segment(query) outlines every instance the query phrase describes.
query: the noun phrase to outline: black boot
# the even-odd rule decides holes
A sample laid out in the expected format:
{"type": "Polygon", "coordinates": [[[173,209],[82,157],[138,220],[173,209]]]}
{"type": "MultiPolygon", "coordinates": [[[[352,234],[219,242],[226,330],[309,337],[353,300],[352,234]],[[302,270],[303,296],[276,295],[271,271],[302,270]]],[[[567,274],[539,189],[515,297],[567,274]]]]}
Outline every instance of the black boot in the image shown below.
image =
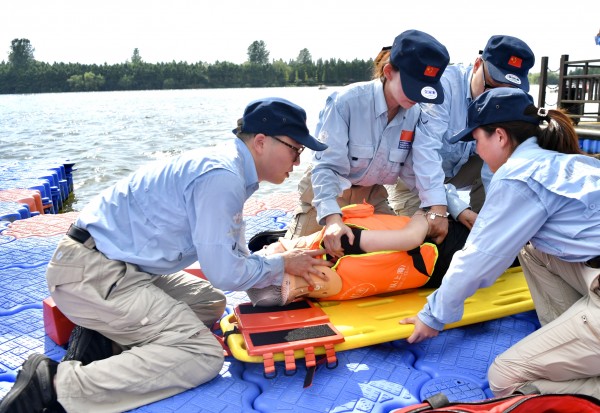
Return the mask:
{"type": "Polygon", "coordinates": [[[112,341],[96,331],[79,326],[75,326],[70,337],[67,352],[61,361],[77,360],[81,361],[82,365],[86,365],[94,361],[105,359],[113,355],[112,341]]]}
{"type": "Polygon", "coordinates": [[[25,362],[19,372],[15,383],[11,389],[2,400],[0,404],[0,413],[28,413],[50,411],[58,411],[63,410],[57,402],[56,392],[54,388],[54,377],[56,374],[58,363],[41,354],[31,354],[25,362]]]}

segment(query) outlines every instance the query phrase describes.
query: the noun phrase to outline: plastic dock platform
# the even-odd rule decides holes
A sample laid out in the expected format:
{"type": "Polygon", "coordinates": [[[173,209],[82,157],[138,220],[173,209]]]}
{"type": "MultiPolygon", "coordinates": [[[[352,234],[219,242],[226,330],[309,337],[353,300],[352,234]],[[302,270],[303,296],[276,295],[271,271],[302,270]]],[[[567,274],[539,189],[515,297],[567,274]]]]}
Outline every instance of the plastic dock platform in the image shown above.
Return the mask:
{"type": "MultiPolygon", "coordinates": [[[[417,403],[438,392],[444,392],[451,401],[472,401],[492,397],[486,377],[487,368],[496,356],[539,327],[533,311],[486,322],[444,331],[437,337],[416,345],[409,345],[403,340],[336,353],[339,361],[337,368],[318,367],[311,387],[303,388],[306,371],[303,362],[299,359],[296,375],[286,375],[283,363],[276,363],[277,376],[270,379],[264,377],[263,364],[246,363],[228,356],[219,376],[207,383],[178,395],[134,410],[138,412],[179,412],[210,413],[221,412],[304,413],[325,412],[388,413],[394,409],[417,403]]],[[[69,182],[52,185],[47,173],[37,169],[38,177],[13,179],[20,184],[12,187],[4,178],[9,167],[0,165],[0,192],[23,187],[28,190],[36,187],[47,206],[45,214],[31,208],[36,201],[30,192],[16,191],[18,200],[0,201],[0,399],[9,391],[24,360],[33,352],[41,352],[58,361],[66,351],[45,334],[42,301],[49,296],[45,279],[45,268],[59,240],[76,217],[76,212],[58,214],[65,191],[69,191],[69,182]],[[51,189],[45,194],[45,183],[54,187],[54,199],[51,189]]],[[[259,200],[250,199],[245,208],[247,237],[266,229],[281,229],[286,227],[296,202],[293,194],[274,194],[259,200]]],[[[247,301],[246,294],[230,292],[228,296],[228,313],[237,304],[247,301]]],[[[18,175],[19,165],[12,165],[13,176],[18,175]]],[[[24,166],[29,174],[34,168],[24,166]]]]}

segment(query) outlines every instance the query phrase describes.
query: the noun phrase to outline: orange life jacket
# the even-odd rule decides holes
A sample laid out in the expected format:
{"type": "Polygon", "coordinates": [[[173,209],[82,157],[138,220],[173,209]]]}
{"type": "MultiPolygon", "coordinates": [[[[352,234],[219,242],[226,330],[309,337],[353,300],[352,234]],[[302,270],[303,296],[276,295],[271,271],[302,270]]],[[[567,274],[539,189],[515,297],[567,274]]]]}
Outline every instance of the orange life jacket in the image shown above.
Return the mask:
{"type": "MultiPolygon", "coordinates": [[[[428,281],[434,269],[438,256],[437,246],[432,243],[425,243],[411,251],[383,251],[352,255],[344,255],[332,268],[341,276],[343,287],[339,293],[320,300],[344,300],[407,289],[421,287],[428,281]]],[[[346,206],[342,208],[342,217],[345,224],[351,227],[356,227],[365,230],[396,230],[405,227],[410,220],[410,217],[380,214],[374,214],[374,206],[365,203],[346,206]]],[[[323,229],[315,239],[310,247],[312,249],[322,249],[323,229]]]]}

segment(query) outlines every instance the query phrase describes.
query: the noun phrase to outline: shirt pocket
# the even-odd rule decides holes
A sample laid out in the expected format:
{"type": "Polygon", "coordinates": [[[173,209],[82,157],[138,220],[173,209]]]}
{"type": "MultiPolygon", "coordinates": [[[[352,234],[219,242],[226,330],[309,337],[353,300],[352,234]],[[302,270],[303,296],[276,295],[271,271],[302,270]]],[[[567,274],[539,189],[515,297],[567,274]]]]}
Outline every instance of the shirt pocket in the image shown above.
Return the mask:
{"type": "Polygon", "coordinates": [[[357,145],[350,143],[349,146],[349,153],[351,172],[363,170],[367,169],[373,158],[375,152],[373,146],[363,145],[357,145]]]}
{"type": "Polygon", "coordinates": [[[388,159],[394,171],[399,171],[401,166],[403,166],[410,151],[410,148],[406,149],[391,149],[389,153],[388,159]]]}

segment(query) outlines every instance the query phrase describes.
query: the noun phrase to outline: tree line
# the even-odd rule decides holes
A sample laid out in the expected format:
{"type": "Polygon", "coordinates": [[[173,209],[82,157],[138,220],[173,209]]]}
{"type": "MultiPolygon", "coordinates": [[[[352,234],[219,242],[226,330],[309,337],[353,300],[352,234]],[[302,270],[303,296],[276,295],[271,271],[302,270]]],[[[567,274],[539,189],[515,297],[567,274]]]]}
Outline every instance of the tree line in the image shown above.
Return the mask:
{"type": "MultiPolygon", "coordinates": [[[[264,41],[255,41],[248,47],[247,54],[248,60],[242,64],[236,64],[226,61],[209,64],[204,62],[190,63],[185,62],[155,63],[144,62],[138,49],[134,49],[130,60],[123,63],[108,65],[69,63],[48,63],[37,61],[34,57],[35,50],[28,39],[13,39],[7,61],[0,62],[0,94],[46,93],[87,91],[149,90],[172,89],[218,88],[307,86],[324,85],[337,86],[372,79],[373,59],[363,60],[343,61],[339,59],[319,59],[314,62],[308,49],[302,49],[296,59],[286,62],[281,59],[269,61],[269,52],[264,41]]],[[[558,75],[549,72],[548,84],[558,84],[558,75]]],[[[538,83],[539,74],[530,74],[531,83],[538,83]]]]}
{"type": "Polygon", "coordinates": [[[134,49],[131,59],[123,63],[108,65],[69,63],[55,63],[51,64],[35,60],[33,47],[28,39],[16,39],[12,41],[7,62],[0,62],[0,94],[37,93],[84,91],[144,90],[210,88],[267,87],[331,85],[340,85],[371,79],[373,59],[346,61],[335,59],[313,61],[309,51],[305,49],[301,50],[297,59],[286,62],[280,59],[269,62],[269,53],[263,41],[255,41],[248,47],[248,60],[242,64],[236,64],[226,61],[210,64],[202,62],[192,63],[183,62],[157,63],[144,62],[138,49],[134,49]]]}

